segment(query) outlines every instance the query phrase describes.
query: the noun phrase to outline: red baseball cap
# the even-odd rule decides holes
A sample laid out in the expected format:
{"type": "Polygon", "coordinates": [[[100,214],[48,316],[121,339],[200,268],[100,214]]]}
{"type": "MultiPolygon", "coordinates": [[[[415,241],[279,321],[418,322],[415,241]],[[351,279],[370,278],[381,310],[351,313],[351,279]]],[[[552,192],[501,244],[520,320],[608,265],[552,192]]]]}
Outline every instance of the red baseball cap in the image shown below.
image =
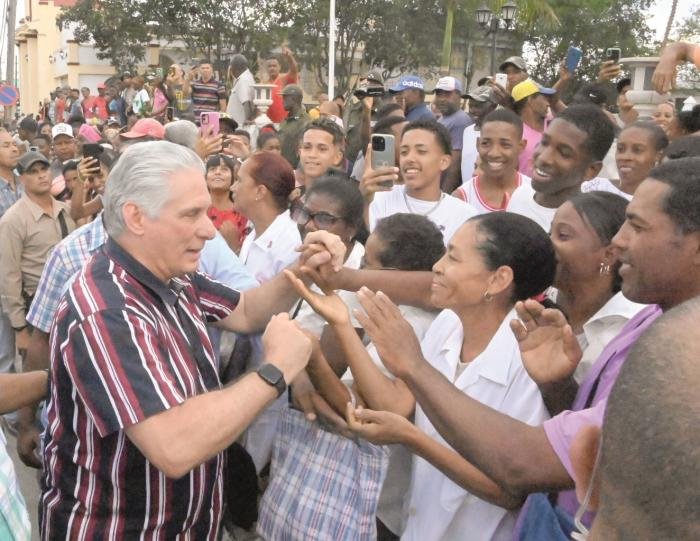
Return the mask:
{"type": "Polygon", "coordinates": [[[145,118],[137,121],[131,129],[130,131],[121,134],[121,137],[128,138],[137,138],[150,136],[156,139],[163,139],[165,134],[165,129],[163,125],[155,119],[149,118],[145,118]]]}

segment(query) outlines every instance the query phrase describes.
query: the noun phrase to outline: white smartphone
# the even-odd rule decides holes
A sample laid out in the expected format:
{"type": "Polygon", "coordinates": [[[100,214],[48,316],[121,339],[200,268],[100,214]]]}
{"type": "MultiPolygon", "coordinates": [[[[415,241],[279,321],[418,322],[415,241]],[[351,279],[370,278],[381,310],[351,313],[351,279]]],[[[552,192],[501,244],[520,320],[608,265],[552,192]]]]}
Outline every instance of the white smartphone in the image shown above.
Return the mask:
{"type": "Polygon", "coordinates": [[[507,74],[503,73],[499,73],[495,75],[495,81],[497,84],[505,89],[507,85],[507,74]]]}

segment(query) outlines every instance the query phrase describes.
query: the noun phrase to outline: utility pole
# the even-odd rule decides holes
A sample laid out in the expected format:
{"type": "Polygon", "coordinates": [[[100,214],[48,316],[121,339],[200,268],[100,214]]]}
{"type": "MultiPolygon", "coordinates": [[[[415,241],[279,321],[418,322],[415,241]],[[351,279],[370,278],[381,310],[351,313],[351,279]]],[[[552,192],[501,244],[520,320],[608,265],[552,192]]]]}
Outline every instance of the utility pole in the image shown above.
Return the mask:
{"type": "MultiPolygon", "coordinates": [[[[15,36],[16,14],[17,0],[8,0],[7,16],[7,33],[6,56],[6,75],[5,79],[7,84],[14,85],[15,75],[15,36]]],[[[11,122],[14,109],[13,105],[4,107],[4,121],[7,123],[11,122]]]]}

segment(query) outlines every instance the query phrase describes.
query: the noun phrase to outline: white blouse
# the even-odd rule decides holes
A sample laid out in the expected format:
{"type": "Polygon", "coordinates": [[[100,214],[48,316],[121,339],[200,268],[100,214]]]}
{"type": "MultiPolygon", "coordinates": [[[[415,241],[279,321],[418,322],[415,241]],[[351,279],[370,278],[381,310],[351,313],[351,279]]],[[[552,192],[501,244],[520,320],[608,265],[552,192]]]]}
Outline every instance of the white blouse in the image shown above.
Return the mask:
{"type": "MultiPolygon", "coordinates": [[[[498,411],[531,425],[538,425],[550,418],[536,383],[530,378],[523,366],[517,342],[508,323],[517,316],[514,310],[507,315],[486,348],[474,359],[465,365],[460,362],[463,339],[463,330],[460,320],[454,312],[445,309],[434,321],[421,344],[424,358],[465,394],[498,411]]],[[[406,530],[401,539],[405,541],[463,541],[510,540],[518,512],[507,510],[477,498],[456,484],[428,462],[415,456],[406,530]]],[[[415,425],[438,442],[449,447],[433,426],[421,407],[416,405],[415,425]]]]}

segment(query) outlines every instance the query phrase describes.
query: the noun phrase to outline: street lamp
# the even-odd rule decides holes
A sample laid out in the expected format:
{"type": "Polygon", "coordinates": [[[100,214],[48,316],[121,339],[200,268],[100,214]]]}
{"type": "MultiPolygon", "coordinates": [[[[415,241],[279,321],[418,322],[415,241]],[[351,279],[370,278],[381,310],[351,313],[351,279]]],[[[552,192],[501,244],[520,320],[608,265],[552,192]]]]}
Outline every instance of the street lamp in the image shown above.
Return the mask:
{"type": "Polygon", "coordinates": [[[504,22],[503,26],[505,30],[510,30],[516,14],[517,6],[510,0],[501,7],[501,17],[494,16],[493,12],[488,7],[484,5],[477,9],[475,13],[478,24],[483,28],[487,28],[486,36],[491,35],[492,40],[491,45],[491,74],[495,73],[496,38],[498,30],[501,29],[501,22],[504,22]]]}

